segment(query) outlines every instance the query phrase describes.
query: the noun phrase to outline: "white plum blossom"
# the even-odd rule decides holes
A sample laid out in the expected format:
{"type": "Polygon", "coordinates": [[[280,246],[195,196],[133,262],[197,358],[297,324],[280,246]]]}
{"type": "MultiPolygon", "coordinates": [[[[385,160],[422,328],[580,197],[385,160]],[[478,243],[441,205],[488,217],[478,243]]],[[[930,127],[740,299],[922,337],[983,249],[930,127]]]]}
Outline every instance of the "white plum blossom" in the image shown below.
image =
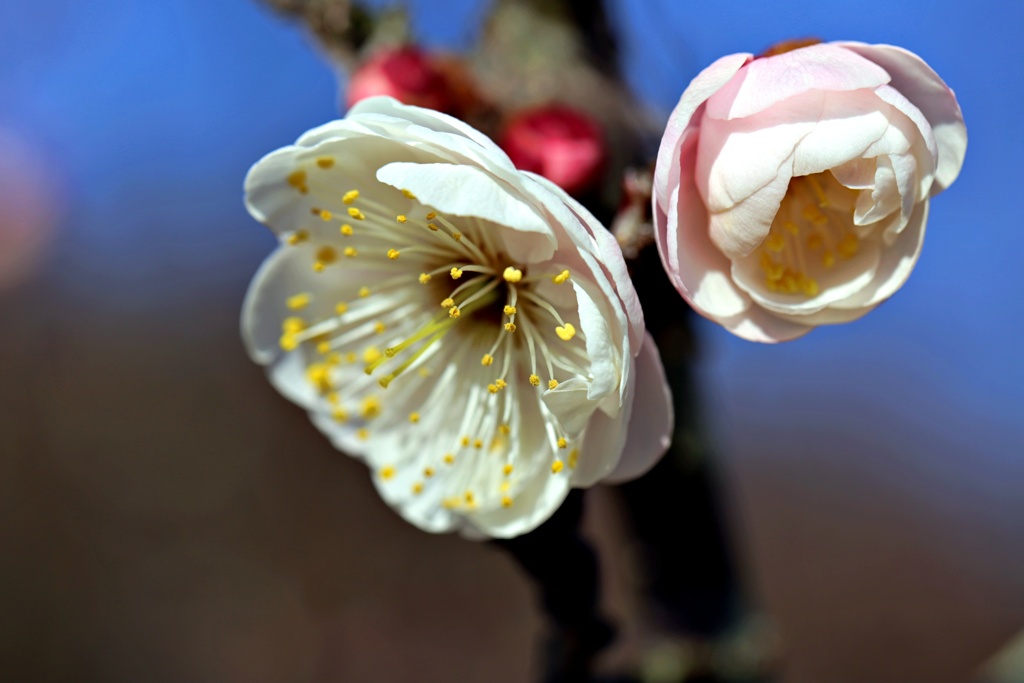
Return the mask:
{"type": "Polygon", "coordinates": [[[272,229],[280,243],[253,280],[243,308],[242,332],[252,359],[267,366],[270,380],[281,393],[307,410],[314,424],[341,450],[364,460],[383,499],[414,525],[432,532],[457,530],[471,537],[511,537],[534,529],[555,511],[571,488],[640,475],[666,450],[671,434],[671,406],[660,358],[644,328],[641,310],[615,240],[586,210],[546,179],[517,171],[504,153],[485,136],[456,119],[383,97],[359,102],[345,118],[315,129],[256,163],[245,182],[249,213],[272,229]]]}

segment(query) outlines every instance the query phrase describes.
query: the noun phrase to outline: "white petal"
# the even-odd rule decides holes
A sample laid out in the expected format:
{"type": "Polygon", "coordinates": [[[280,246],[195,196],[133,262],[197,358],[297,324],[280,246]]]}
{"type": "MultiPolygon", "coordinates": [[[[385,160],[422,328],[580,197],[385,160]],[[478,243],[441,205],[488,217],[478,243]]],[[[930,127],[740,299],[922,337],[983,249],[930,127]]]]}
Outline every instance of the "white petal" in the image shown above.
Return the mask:
{"type": "Polygon", "coordinates": [[[618,464],[605,481],[609,483],[616,483],[636,478],[644,474],[658,462],[671,444],[674,420],[672,399],[664,369],[656,345],[648,333],[634,363],[636,378],[632,413],[627,427],[628,437],[618,464]]]}
{"type": "Polygon", "coordinates": [[[938,151],[938,160],[932,194],[936,194],[952,184],[960,172],[966,152],[967,142],[967,133],[962,113],[952,89],[917,55],[902,48],[889,45],[870,45],[853,42],[843,42],[838,44],[863,56],[885,69],[891,76],[890,85],[901,93],[923,113],[932,127],[938,151]]]}

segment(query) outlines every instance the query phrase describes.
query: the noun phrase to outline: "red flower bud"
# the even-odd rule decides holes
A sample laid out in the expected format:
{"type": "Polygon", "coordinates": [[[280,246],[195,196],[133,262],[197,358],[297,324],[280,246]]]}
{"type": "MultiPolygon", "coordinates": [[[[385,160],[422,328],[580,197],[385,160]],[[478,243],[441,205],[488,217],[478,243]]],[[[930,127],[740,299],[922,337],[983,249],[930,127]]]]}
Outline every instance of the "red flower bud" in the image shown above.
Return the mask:
{"type": "Polygon", "coordinates": [[[374,54],[357,68],[351,76],[347,93],[347,106],[351,107],[357,102],[368,97],[384,95],[391,96],[403,103],[451,113],[454,105],[452,90],[440,64],[429,54],[412,45],[382,50],[374,54]]]}
{"type": "Polygon", "coordinates": [[[551,104],[517,114],[507,125],[500,141],[501,146],[518,168],[537,173],[549,179],[571,194],[580,194],[590,189],[599,178],[607,156],[606,142],[598,124],[585,113],[564,105],[551,104]]]}

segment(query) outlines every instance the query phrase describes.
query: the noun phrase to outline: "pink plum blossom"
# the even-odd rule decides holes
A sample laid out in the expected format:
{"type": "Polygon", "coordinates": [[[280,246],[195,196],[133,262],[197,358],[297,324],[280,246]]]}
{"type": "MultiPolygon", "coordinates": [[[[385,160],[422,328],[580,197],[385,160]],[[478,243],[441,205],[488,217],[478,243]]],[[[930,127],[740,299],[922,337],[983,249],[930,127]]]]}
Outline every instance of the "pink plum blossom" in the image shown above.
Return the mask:
{"type": "Polygon", "coordinates": [[[920,254],[931,197],[949,186],[960,172],[967,144],[965,124],[953,92],[920,57],[899,47],[847,42],[809,45],[764,57],[736,53],[717,60],[692,81],[672,113],[660,147],[655,176],[653,200],[656,237],[663,263],[675,287],[698,312],[749,341],[774,342],[795,339],[818,325],[842,323],[860,318],[894,293],[906,281],[920,254]]]}

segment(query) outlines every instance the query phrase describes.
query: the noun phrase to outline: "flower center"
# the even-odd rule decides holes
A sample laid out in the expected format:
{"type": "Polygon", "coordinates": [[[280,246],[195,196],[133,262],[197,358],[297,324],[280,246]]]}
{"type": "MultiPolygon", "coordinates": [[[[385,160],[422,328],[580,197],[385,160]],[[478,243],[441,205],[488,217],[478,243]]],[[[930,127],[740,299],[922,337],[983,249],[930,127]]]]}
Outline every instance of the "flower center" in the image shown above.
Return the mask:
{"type": "Polygon", "coordinates": [[[837,259],[850,260],[856,255],[860,246],[860,240],[852,228],[852,212],[857,193],[843,186],[830,173],[825,172],[792,179],[767,236],[755,252],[764,278],[764,285],[770,292],[811,298],[818,295],[820,277],[835,266],[837,259]]]}
{"type": "MultiPolygon", "coordinates": [[[[499,226],[474,218],[446,217],[421,204],[411,192],[380,185],[338,193],[327,185],[318,187],[314,169],[291,184],[300,194],[315,196],[322,205],[310,206],[310,219],[332,227],[291,232],[285,242],[310,252],[312,270],[328,280],[314,292],[296,292],[285,303],[295,313],[283,320],[280,344],[285,351],[300,351],[306,361],[307,379],[332,407],[331,414],[339,422],[356,421],[358,438],[371,439],[371,422],[393,431],[398,414],[404,427],[424,431],[438,447],[411,486],[415,495],[428,490],[440,468],[452,467],[467,453],[496,462],[500,482],[492,491],[447,491],[446,507],[474,508],[497,495],[501,506],[511,506],[520,457],[546,450],[556,454],[567,448],[570,470],[579,456],[538,394],[524,402],[519,392],[543,392],[572,377],[589,377],[589,361],[579,321],[569,270],[550,264],[541,267],[509,262],[499,226]],[[543,420],[543,434],[530,434],[529,421],[538,416],[543,420]],[[528,437],[529,449],[516,443],[528,437]]],[[[388,464],[377,472],[384,481],[399,476],[401,466],[388,464]]],[[[554,455],[547,466],[556,475],[566,466],[554,455]]],[[[317,159],[319,169],[331,169],[333,161],[317,159]]]]}

